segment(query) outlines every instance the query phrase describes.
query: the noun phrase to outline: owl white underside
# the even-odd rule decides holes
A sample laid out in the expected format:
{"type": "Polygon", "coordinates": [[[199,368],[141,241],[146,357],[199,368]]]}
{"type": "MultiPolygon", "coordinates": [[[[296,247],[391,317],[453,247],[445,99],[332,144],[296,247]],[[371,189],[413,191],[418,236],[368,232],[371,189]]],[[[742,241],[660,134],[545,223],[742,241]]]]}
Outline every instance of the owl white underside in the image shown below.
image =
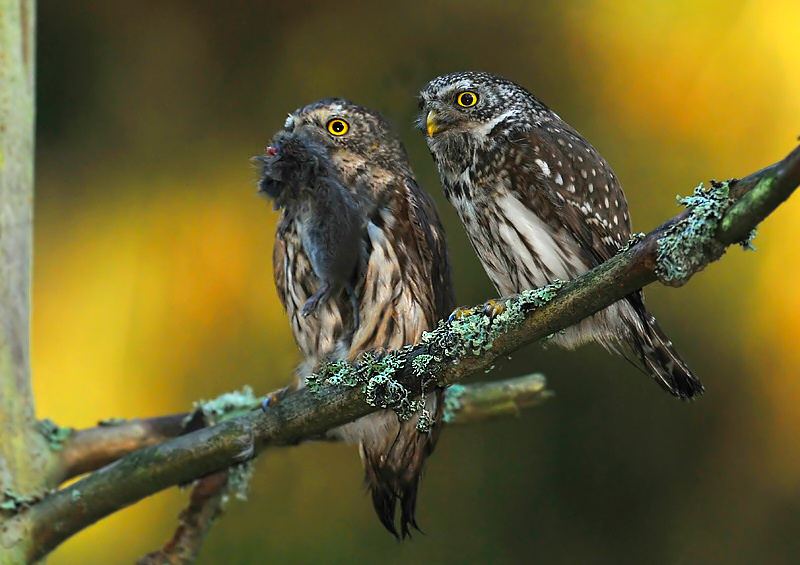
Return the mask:
{"type": "MultiPolygon", "coordinates": [[[[330,351],[328,358],[335,360],[343,359],[354,360],[358,353],[381,347],[388,350],[398,349],[407,344],[418,342],[424,330],[428,328],[421,305],[414,301],[409,292],[404,292],[402,279],[392,280],[392,273],[400,270],[399,261],[390,243],[384,236],[382,230],[370,222],[366,228],[371,244],[371,252],[367,265],[367,272],[361,280],[375,281],[370,289],[356,289],[361,297],[369,296],[369,300],[362,298],[359,305],[361,322],[351,342],[344,338],[335,342],[328,336],[320,342],[320,351],[330,351]],[[389,316],[400,314],[393,332],[383,329],[376,332],[375,327],[386,326],[389,316]],[[377,334],[382,337],[380,344],[372,341],[377,334]]],[[[382,410],[330,431],[331,435],[349,443],[360,444],[362,451],[365,445],[380,448],[385,452],[398,434],[400,427],[397,415],[391,410],[382,410]]],[[[300,285],[287,285],[294,294],[287,305],[287,313],[297,324],[312,323],[317,327],[332,327],[333,323],[322,319],[328,317],[342,319],[336,300],[329,300],[312,316],[320,316],[317,320],[304,319],[299,313],[308,297],[303,294],[300,285]]],[[[311,374],[317,362],[312,356],[297,369],[300,376],[311,374]]],[[[435,392],[426,396],[426,410],[433,412],[436,406],[435,392]]],[[[389,228],[395,220],[389,213],[382,213],[383,220],[389,228]]],[[[408,424],[415,425],[420,415],[416,414],[408,424]]],[[[305,387],[305,380],[301,378],[298,384],[299,388],[305,387]]]]}
{"type": "MultiPolygon", "coordinates": [[[[547,285],[555,279],[570,280],[589,271],[589,267],[578,253],[569,253],[569,249],[579,249],[578,244],[565,229],[557,231],[507,190],[500,190],[490,199],[454,199],[453,203],[469,234],[471,242],[492,282],[502,296],[547,285]],[[509,222],[479,221],[480,215],[508,218],[509,222]],[[503,242],[503,249],[488,246],[489,242],[503,242]],[[531,248],[536,254],[537,258],[532,257],[531,248]]],[[[630,329],[624,320],[637,322],[638,318],[628,301],[621,301],[556,335],[548,341],[569,349],[590,341],[597,341],[609,349],[620,352],[620,337],[628,334],[630,329]]]]}

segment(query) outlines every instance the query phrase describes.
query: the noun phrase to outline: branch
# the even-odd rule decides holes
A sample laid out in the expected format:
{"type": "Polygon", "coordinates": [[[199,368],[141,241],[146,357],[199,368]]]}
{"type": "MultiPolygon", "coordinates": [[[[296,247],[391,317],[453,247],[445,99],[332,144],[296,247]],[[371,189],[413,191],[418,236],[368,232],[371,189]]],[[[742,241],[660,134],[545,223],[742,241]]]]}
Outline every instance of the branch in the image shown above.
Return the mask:
{"type": "Polygon", "coordinates": [[[96,427],[74,431],[65,439],[61,454],[61,482],[82,474],[101,468],[136,450],[160,443],[183,434],[186,429],[186,421],[190,414],[178,414],[152,418],[102,422],[96,427]]]}
{"type": "Polygon", "coordinates": [[[220,471],[207,476],[199,480],[193,488],[187,508],[182,511],[180,517],[180,524],[172,538],[159,550],[145,556],[138,561],[136,565],[174,565],[194,563],[198,556],[203,542],[211,526],[222,510],[225,503],[228,471],[220,471]]]}
{"type": "Polygon", "coordinates": [[[445,397],[445,404],[443,420],[447,424],[469,424],[508,415],[518,416],[522,409],[536,406],[555,395],[547,389],[545,377],[539,373],[500,381],[478,383],[467,385],[455,384],[448,388],[445,397]]]}
{"type": "Polygon", "coordinates": [[[661,277],[665,278],[664,266],[659,260],[667,247],[685,251],[692,260],[678,281],[680,285],[709,261],[719,258],[716,251],[705,256],[705,262],[697,260],[699,251],[740,241],[800,184],[800,146],[781,162],[728,185],[731,203],[726,200],[708,216],[696,216],[697,207],[678,215],[600,266],[573,281],[521,293],[505,300],[505,310],[491,319],[478,307],[428,333],[422,343],[391,352],[382,358],[367,356],[360,366],[353,367],[343,363],[331,363],[310,380],[311,385],[289,396],[263,413],[251,413],[135,452],[47,497],[16,518],[30,528],[35,542],[30,558],[40,558],[74,533],[115,511],[170,486],[184,483],[249,459],[265,447],[292,444],[387,406],[400,406],[433,385],[450,385],[477,371],[489,369],[494,360],[574,324],[661,277]],[[697,225],[714,226],[709,235],[694,229],[697,225]]]}
{"type": "MultiPolygon", "coordinates": [[[[62,482],[80,475],[97,470],[137,450],[158,444],[204,426],[203,422],[197,423],[191,412],[152,418],[101,422],[98,426],[81,430],[72,430],[64,440],[61,455],[62,482]]],[[[546,381],[543,375],[536,374],[488,383],[475,383],[448,388],[445,394],[445,424],[466,424],[506,415],[518,415],[521,409],[535,406],[552,396],[552,392],[546,389],[546,381]]],[[[260,408],[265,397],[255,399],[249,409],[254,410],[260,408]]],[[[266,397],[274,397],[277,393],[269,393],[266,397]]]]}

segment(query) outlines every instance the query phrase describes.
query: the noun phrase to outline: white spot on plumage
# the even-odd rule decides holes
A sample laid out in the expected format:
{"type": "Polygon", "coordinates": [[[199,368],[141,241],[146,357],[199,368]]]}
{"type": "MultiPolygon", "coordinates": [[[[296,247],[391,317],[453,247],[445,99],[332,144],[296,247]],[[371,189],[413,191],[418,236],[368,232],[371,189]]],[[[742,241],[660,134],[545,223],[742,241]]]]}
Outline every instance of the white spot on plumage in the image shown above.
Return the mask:
{"type": "Polygon", "coordinates": [[[591,195],[592,192],[593,194],[594,188],[592,183],[589,183],[588,187],[588,191],[591,195]]]}
{"type": "Polygon", "coordinates": [[[605,207],[608,208],[609,206],[609,201],[608,197],[605,197],[604,202],[605,207]]]}
{"type": "Polygon", "coordinates": [[[582,169],[580,172],[581,176],[585,179],[589,178],[588,177],[586,170],[582,169]]]}
{"type": "Polygon", "coordinates": [[[547,163],[541,159],[535,159],[535,163],[539,166],[542,171],[542,172],[546,177],[550,177],[551,172],[549,167],[547,163]]]}
{"type": "Polygon", "coordinates": [[[559,185],[563,185],[563,179],[560,173],[557,173],[556,178],[555,176],[554,182],[559,185]]]}
{"type": "Polygon", "coordinates": [[[572,184],[568,185],[567,189],[570,193],[574,193],[576,192],[576,188],[574,184],[570,183],[572,184]]]}

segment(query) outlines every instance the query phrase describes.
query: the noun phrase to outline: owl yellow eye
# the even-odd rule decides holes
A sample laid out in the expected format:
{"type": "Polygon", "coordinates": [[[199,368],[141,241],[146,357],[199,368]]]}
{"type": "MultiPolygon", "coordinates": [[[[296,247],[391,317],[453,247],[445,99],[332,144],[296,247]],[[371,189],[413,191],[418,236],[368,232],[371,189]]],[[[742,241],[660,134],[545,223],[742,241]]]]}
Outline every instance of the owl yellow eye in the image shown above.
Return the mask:
{"type": "Polygon", "coordinates": [[[465,91],[458,95],[457,102],[460,106],[465,107],[472,107],[477,103],[478,99],[477,95],[473,92],[469,91],[465,91]]]}
{"type": "Polygon", "coordinates": [[[332,134],[337,136],[341,136],[347,133],[349,126],[347,122],[341,119],[333,119],[328,122],[327,127],[328,131],[332,134]]]}

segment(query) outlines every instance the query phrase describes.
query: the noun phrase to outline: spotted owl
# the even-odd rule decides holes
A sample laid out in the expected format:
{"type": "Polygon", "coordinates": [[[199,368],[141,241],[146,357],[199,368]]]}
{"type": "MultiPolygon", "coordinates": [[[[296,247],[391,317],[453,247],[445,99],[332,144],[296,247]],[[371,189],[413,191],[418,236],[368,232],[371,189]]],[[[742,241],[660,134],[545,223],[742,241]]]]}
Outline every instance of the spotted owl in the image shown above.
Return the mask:
{"type": "MultiPolygon", "coordinates": [[[[355,363],[364,352],[395,349],[419,341],[423,331],[430,330],[452,310],[454,302],[445,236],[433,199],[416,183],[403,145],[380,114],[341,99],[323,99],[292,112],[264,155],[257,158],[261,167],[260,191],[273,199],[280,214],[273,255],[275,285],[304,361],[297,371],[300,377],[314,371],[322,361],[345,359],[355,363]]],[[[429,432],[416,430],[419,414],[404,422],[391,410],[380,411],[334,430],[331,434],[359,445],[371,498],[381,523],[394,535],[406,537],[416,524],[415,509],[418,486],[424,463],[436,444],[442,425],[443,389],[437,389],[425,394],[424,409],[434,420],[429,432]],[[395,511],[400,504],[400,534],[395,524],[395,511]]]]}
{"type": "MultiPolygon", "coordinates": [[[[618,180],[608,163],[586,139],[524,88],[502,77],[480,72],[461,72],[438,77],[427,84],[421,93],[419,127],[427,133],[427,143],[439,171],[446,197],[455,207],[486,272],[502,295],[543,286],[557,279],[568,280],[586,272],[613,256],[629,241],[631,228],[627,202],[618,180]]],[[[640,290],[555,336],[551,341],[569,348],[594,340],[609,350],[621,354],[648,373],[668,392],[683,399],[691,399],[705,390],[645,306],[640,290]]]]}

